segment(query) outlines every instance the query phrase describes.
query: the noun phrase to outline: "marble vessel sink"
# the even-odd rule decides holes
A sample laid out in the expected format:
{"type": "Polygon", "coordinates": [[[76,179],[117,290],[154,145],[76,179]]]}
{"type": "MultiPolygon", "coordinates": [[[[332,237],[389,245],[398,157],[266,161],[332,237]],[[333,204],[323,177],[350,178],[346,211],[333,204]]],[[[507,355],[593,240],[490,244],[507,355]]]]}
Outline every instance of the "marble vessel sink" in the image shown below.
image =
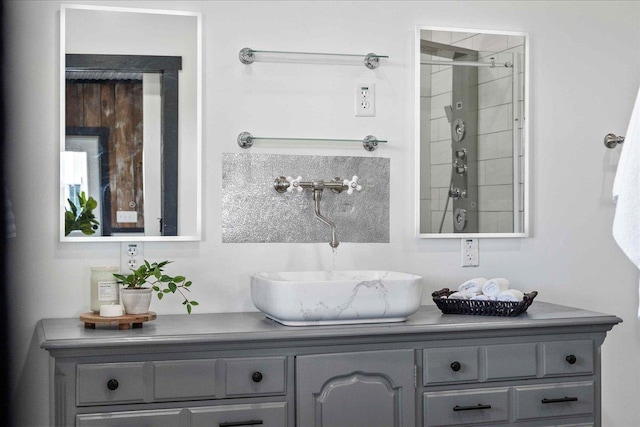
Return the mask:
{"type": "Polygon", "coordinates": [[[288,326],[296,326],[399,322],[403,321],[418,310],[422,301],[422,277],[406,273],[382,271],[308,271],[300,272],[259,273],[251,276],[251,294],[254,305],[271,319],[288,326]]]}

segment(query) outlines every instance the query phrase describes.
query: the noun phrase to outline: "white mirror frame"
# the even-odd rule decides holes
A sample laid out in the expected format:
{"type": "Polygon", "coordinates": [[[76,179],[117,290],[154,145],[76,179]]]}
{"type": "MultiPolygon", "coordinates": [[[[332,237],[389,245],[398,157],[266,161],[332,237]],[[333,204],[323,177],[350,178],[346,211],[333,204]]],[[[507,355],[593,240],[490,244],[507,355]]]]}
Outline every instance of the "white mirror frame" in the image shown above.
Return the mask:
{"type": "Polygon", "coordinates": [[[516,238],[529,237],[530,229],[530,136],[529,132],[530,114],[530,96],[529,87],[530,75],[529,34],[524,32],[500,31],[463,28],[428,26],[417,25],[415,33],[414,62],[415,66],[414,99],[415,123],[415,170],[416,174],[415,187],[415,223],[416,237],[434,239],[454,238],[459,239],[482,238],[516,238]],[[421,192],[420,185],[422,172],[420,162],[421,158],[420,153],[421,148],[420,139],[421,120],[420,65],[421,30],[491,34],[524,37],[525,52],[524,57],[524,100],[523,145],[524,202],[522,232],[510,233],[420,233],[420,196],[421,192]]]}
{"type": "Polygon", "coordinates": [[[65,151],[66,124],[65,119],[65,103],[64,90],[66,83],[65,71],[66,55],[65,49],[66,41],[66,26],[65,11],[69,9],[76,9],[132,13],[155,14],[182,16],[192,16],[196,18],[197,25],[196,70],[196,187],[195,193],[196,203],[196,232],[192,235],[165,236],[125,235],[103,236],[83,236],[75,237],[65,236],[64,232],[65,226],[63,213],[65,209],[66,201],[63,196],[65,191],[61,188],[60,195],[59,215],[60,242],[118,242],[171,241],[200,241],[202,230],[202,100],[202,15],[198,12],[120,7],[62,4],[60,11],[60,50],[59,54],[60,108],[60,129],[59,133],[60,143],[60,152],[65,151]]]}

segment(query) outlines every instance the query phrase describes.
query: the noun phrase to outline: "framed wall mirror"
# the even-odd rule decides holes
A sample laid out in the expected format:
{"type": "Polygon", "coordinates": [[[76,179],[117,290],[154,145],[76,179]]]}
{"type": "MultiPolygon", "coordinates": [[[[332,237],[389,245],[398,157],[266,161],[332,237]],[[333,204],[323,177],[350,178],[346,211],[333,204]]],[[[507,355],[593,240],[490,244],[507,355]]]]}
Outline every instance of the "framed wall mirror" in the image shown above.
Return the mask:
{"type": "Polygon", "coordinates": [[[189,12],[74,5],[62,5],[61,9],[60,130],[60,235],[61,241],[103,241],[200,240],[201,228],[201,17],[199,13],[189,12]],[[89,230],[78,221],[74,227],[69,224],[70,211],[80,212],[83,202],[92,199],[94,220],[89,230]]]}
{"type": "Polygon", "coordinates": [[[528,100],[529,61],[528,36],[522,33],[419,26],[416,31],[416,106],[417,236],[424,238],[525,237],[529,234],[528,100]]]}

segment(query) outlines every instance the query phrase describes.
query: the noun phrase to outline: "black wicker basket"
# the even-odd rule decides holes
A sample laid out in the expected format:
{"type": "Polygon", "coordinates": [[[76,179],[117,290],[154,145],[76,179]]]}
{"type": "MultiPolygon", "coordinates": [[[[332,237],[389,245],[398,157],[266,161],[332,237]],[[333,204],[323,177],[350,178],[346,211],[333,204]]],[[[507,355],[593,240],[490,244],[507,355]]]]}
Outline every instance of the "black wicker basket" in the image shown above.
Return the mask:
{"type": "Polygon", "coordinates": [[[525,312],[532,303],[537,294],[536,290],[525,294],[521,302],[494,301],[476,300],[466,300],[442,298],[447,297],[455,292],[445,288],[432,293],[433,300],[443,314],[457,314],[474,315],[497,316],[504,316],[513,317],[525,312]]]}

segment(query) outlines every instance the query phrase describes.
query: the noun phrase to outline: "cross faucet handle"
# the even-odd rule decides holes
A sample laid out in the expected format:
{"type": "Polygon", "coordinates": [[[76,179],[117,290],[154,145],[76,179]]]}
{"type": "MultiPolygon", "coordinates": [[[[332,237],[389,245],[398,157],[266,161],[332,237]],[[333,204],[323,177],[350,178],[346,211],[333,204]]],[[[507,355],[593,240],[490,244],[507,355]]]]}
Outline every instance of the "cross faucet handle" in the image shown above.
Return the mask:
{"type": "Polygon", "coordinates": [[[300,176],[294,179],[289,176],[285,179],[289,182],[289,186],[286,191],[288,192],[292,192],[297,189],[297,192],[302,192],[303,188],[300,184],[301,180],[302,182],[302,177],[300,176]]]}
{"type": "Polygon", "coordinates": [[[345,179],[343,181],[343,185],[347,186],[348,187],[347,194],[352,194],[354,190],[359,191],[357,192],[361,191],[362,187],[362,186],[358,184],[358,177],[354,175],[351,180],[345,179]]]}

